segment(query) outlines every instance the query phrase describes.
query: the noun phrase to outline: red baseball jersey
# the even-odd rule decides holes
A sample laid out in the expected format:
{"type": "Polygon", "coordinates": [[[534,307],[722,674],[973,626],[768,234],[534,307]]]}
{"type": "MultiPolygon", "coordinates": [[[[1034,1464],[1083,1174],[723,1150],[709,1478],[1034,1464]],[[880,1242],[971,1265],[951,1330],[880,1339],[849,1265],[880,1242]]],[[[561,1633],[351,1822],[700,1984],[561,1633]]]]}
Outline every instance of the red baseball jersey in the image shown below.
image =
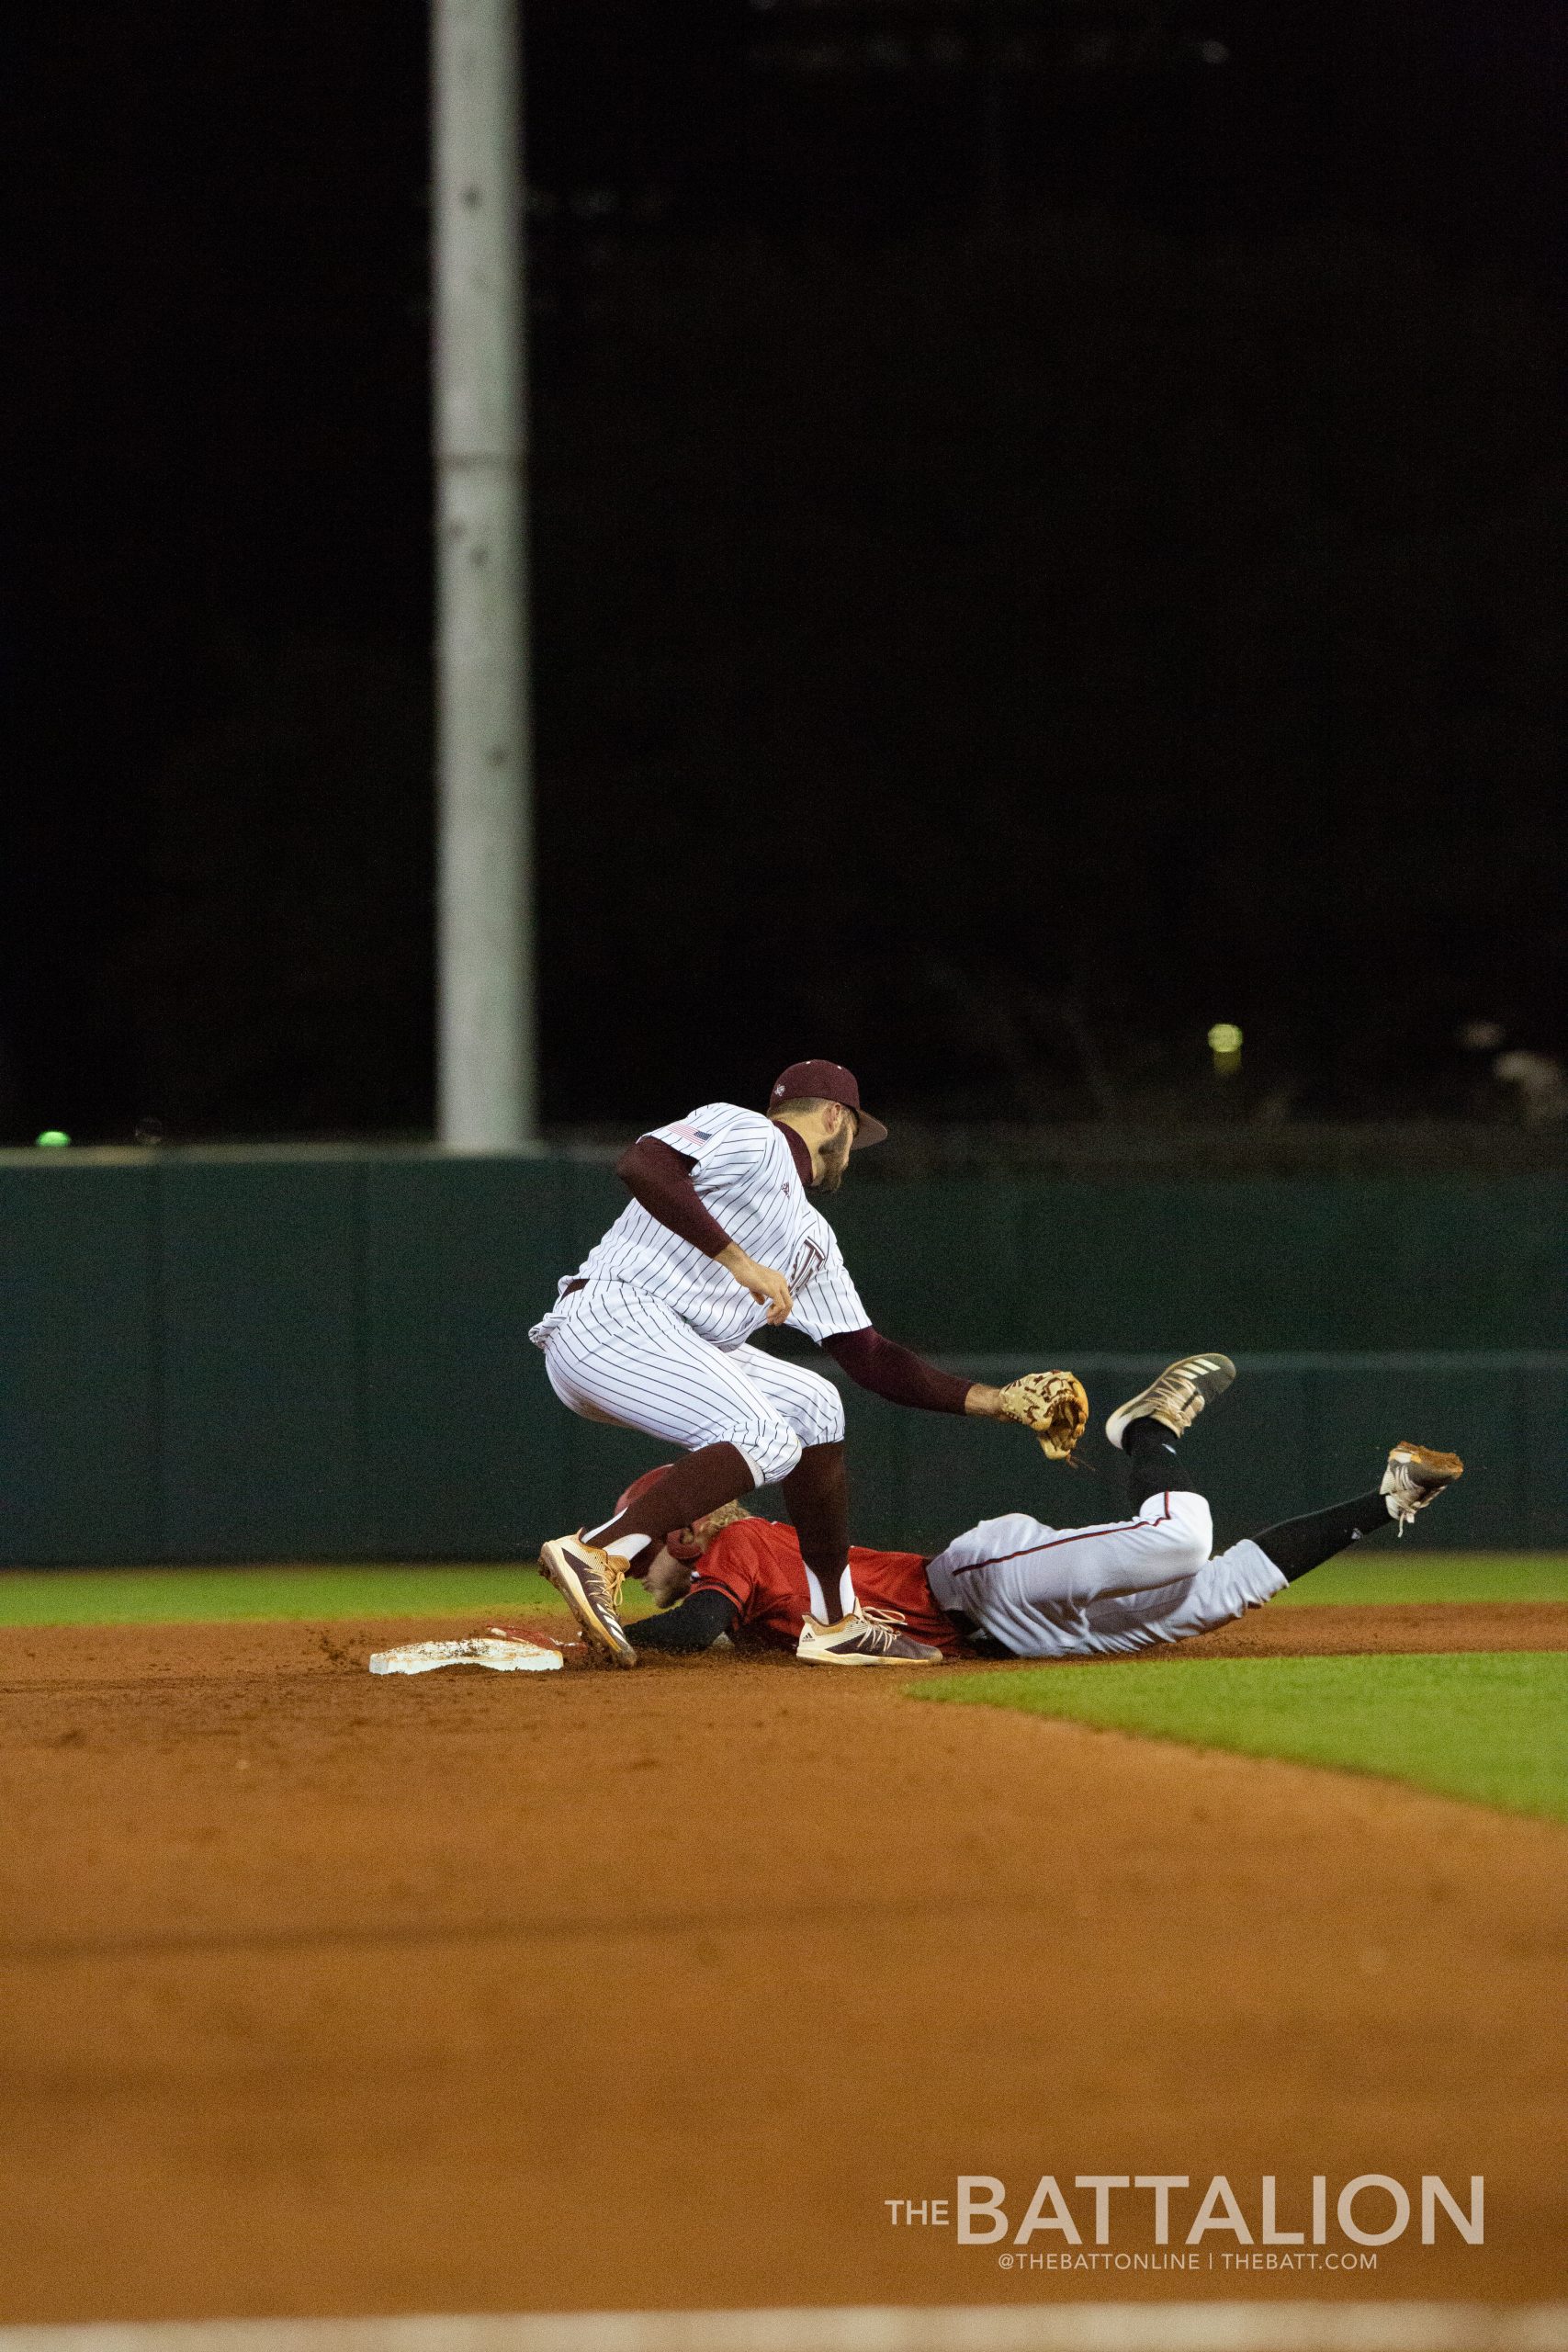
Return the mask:
{"type": "MultiPolygon", "coordinates": [[[[691,1589],[722,1591],[740,1611],[736,1635],[767,1646],[795,1648],[809,1605],[808,1589],[795,1530],[791,1525],[748,1518],[725,1528],[708,1547],[700,1563],[691,1589]]],[[[917,1554],[881,1552],[852,1545],[848,1558],[857,1597],[865,1605],[899,1612],[910,1635],[952,1656],[963,1647],[955,1627],[934,1600],[925,1576],[926,1558],[917,1554]]]]}

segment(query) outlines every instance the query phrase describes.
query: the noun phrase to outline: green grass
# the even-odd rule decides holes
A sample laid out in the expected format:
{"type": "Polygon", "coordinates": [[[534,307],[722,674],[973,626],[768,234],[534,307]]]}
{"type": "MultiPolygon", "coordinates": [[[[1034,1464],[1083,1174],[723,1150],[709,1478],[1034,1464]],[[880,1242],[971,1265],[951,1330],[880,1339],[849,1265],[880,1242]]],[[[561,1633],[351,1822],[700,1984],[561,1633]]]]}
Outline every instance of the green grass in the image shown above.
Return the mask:
{"type": "Polygon", "coordinates": [[[565,1610],[554,1589],[531,1567],[492,1566],[382,1566],[23,1571],[0,1572],[0,1627],[442,1616],[565,1610]]]}
{"type": "Polygon", "coordinates": [[[914,1686],[917,1695],[940,1702],[1001,1706],[1194,1745],[1391,1777],[1441,1793],[1568,1822],[1568,1653],[1478,1653],[1140,1662],[1031,1667],[914,1686]]]}
{"type": "Polygon", "coordinates": [[[1568,1555],[1554,1554],[1432,1553],[1409,1540],[1343,1555],[1297,1581],[1270,1606],[1451,1601],[1568,1601],[1568,1555]]]}
{"type": "MultiPolygon", "coordinates": [[[[304,1566],[0,1572],[0,1628],[53,1624],[321,1620],[558,1610],[559,1599],[532,1568],[519,1566],[304,1566]]],[[[1273,1607],[1352,1601],[1568,1600],[1568,1555],[1440,1554],[1408,1546],[1333,1562],[1291,1587],[1273,1607]]],[[[640,1589],[634,1582],[626,1586],[627,1614],[646,1613],[640,1589]]]]}

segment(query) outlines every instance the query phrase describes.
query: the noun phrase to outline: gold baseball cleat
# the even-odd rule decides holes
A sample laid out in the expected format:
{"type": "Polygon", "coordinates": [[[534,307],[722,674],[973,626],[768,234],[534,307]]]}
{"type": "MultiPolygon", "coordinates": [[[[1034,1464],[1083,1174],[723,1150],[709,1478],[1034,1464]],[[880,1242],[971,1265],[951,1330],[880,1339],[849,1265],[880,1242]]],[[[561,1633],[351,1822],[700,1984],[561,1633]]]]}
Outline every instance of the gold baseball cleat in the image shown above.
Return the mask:
{"type": "Polygon", "coordinates": [[[580,1533],[550,1540],[541,1547],[540,1563],[544,1575],[563,1594],[589,1642],[624,1668],[637,1666],[638,1657],[618,1619],[617,1608],[625,1574],[622,1563],[613,1555],[585,1542],[580,1533]]]}
{"type": "Polygon", "coordinates": [[[1401,1536],[1416,1513],[1460,1477],[1463,1470],[1462,1461],[1455,1454],[1424,1447],[1411,1442],[1402,1442],[1391,1449],[1380,1489],[1401,1536]]]}

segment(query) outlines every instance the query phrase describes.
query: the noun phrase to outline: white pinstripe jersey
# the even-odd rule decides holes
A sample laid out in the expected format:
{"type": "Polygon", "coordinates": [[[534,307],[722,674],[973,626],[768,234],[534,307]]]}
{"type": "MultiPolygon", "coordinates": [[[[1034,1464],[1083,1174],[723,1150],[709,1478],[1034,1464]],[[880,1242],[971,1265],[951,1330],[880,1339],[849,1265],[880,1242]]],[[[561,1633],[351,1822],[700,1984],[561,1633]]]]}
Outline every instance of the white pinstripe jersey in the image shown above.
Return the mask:
{"type": "MultiPolygon", "coordinates": [[[[835,1234],[808,1201],[785,1136],[773,1121],[731,1103],[710,1103],[650,1134],[694,1161],[693,1182],[702,1202],[730,1238],[756,1261],[785,1275],[795,1302],[789,1324],[815,1340],[866,1328],[871,1323],[844,1263],[835,1234]]],[[[578,1269],[579,1278],[620,1282],[662,1301],[706,1340],[725,1349],[741,1345],[766,1322],[766,1306],[754,1300],[725,1269],[632,1201],[578,1269]]]]}

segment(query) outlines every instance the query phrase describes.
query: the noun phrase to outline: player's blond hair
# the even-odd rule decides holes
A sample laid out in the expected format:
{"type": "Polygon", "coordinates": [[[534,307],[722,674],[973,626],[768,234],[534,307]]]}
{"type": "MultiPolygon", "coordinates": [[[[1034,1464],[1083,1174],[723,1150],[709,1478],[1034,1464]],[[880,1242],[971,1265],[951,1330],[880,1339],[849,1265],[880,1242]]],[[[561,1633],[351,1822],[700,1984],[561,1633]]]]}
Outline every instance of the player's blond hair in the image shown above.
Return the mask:
{"type": "Polygon", "coordinates": [[[704,1535],[710,1539],[730,1525],[749,1519],[753,1516],[738,1499],[720,1506],[712,1512],[704,1515],[697,1524],[704,1535]]]}

